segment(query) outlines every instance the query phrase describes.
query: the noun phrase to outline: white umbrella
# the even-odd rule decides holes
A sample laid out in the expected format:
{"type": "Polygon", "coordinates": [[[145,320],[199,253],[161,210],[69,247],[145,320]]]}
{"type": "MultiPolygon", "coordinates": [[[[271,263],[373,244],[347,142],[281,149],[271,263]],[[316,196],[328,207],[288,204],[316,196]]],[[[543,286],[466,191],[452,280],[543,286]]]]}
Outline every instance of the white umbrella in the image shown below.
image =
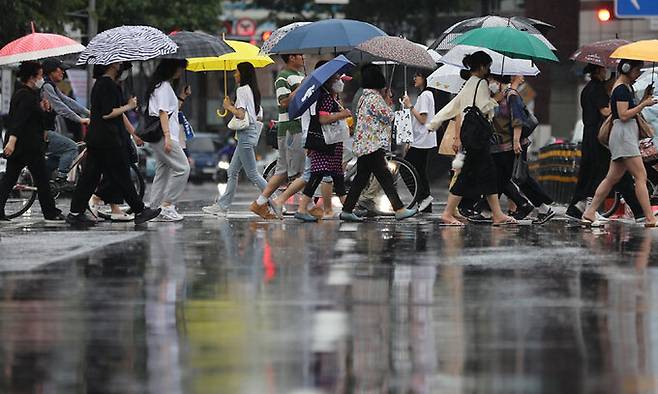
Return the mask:
{"type": "Polygon", "coordinates": [[[460,75],[462,68],[447,64],[442,66],[427,78],[427,82],[428,86],[434,88],[454,94],[457,94],[461,89],[465,81],[460,75]]]}
{"type": "Polygon", "coordinates": [[[448,51],[441,60],[442,63],[464,68],[462,60],[465,56],[478,51],[484,51],[492,57],[493,61],[491,68],[491,73],[498,75],[514,75],[535,76],[539,74],[540,70],[535,66],[531,60],[517,59],[512,59],[490,49],[466,45],[457,45],[448,51]]]}
{"type": "Polygon", "coordinates": [[[633,85],[635,92],[640,100],[644,94],[644,92],[648,86],[658,79],[658,72],[654,72],[652,68],[648,68],[643,70],[643,72],[633,85]]]}
{"type": "Polygon", "coordinates": [[[269,38],[263,43],[260,50],[260,54],[265,55],[269,55],[271,49],[289,33],[298,28],[306,25],[312,22],[295,22],[279,28],[273,31],[269,38]]]}

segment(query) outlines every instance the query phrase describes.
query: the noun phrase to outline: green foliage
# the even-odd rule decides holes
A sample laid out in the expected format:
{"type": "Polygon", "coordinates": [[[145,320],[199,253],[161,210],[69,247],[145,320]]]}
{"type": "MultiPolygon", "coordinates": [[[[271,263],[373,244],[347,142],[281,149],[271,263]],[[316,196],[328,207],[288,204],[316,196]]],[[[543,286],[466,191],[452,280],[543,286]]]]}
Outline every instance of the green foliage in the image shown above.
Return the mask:
{"type": "Polygon", "coordinates": [[[81,0],[1,0],[0,6],[0,47],[13,40],[31,32],[30,22],[34,20],[36,31],[61,32],[65,21],[71,18],[66,16],[66,12],[77,10],[84,7],[81,0]]]}

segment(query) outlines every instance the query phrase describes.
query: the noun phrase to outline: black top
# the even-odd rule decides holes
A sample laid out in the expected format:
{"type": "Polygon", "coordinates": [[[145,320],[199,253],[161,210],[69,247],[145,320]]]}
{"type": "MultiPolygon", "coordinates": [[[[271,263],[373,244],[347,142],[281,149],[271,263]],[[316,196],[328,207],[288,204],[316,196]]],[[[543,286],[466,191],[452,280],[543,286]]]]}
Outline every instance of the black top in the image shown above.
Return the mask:
{"type": "Polygon", "coordinates": [[[599,128],[603,122],[604,118],[600,111],[603,108],[607,107],[610,103],[610,99],[606,91],[604,83],[596,79],[593,79],[589,82],[588,82],[582,91],[580,99],[581,103],[581,107],[583,112],[582,116],[583,122],[585,128],[599,128]]]}
{"type": "Polygon", "coordinates": [[[123,123],[123,117],[119,116],[111,119],[103,119],[103,116],[108,115],[113,109],[121,107],[125,104],[122,91],[119,85],[106,75],[96,80],[91,92],[91,105],[90,109],[91,113],[89,129],[86,138],[87,146],[96,149],[115,149],[123,147],[121,135],[127,132],[123,123]]]}
{"type": "Polygon", "coordinates": [[[7,125],[8,132],[5,139],[5,144],[11,135],[16,136],[17,139],[14,154],[11,156],[25,153],[35,153],[41,155],[45,153],[46,147],[44,136],[45,129],[44,124],[45,112],[41,109],[39,90],[31,88],[24,84],[18,83],[17,88],[11,99],[7,125]]]}
{"type": "Polygon", "coordinates": [[[628,110],[636,106],[633,91],[626,85],[623,84],[616,87],[613,91],[611,95],[610,102],[612,114],[612,119],[619,119],[617,107],[617,102],[628,102],[628,110]]]}

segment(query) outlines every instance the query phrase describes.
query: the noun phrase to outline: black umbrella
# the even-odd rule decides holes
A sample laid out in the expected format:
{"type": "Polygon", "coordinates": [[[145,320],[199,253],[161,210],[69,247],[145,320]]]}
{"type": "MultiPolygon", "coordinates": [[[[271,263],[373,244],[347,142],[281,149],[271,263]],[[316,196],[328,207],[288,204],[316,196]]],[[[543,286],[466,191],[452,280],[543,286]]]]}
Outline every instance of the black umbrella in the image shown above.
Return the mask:
{"type": "Polygon", "coordinates": [[[178,31],[170,34],[169,36],[178,46],[178,50],[176,53],[163,56],[169,58],[185,59],[203,57],[215,57],[235,52],[225,41],[218,37],[202,32],[178,31]]]}

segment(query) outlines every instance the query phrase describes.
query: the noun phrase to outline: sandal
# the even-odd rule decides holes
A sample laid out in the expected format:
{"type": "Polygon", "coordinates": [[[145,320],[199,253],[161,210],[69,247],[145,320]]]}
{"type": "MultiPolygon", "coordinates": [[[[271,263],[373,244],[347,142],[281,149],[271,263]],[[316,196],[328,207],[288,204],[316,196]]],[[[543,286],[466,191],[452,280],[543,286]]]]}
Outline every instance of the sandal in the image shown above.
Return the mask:
{"type": "Polygon", "coordinates": [[[465,225],[464,223],[458,220],[454,220],[456,221],[451,221],[445,222],[447,221],[441,221],[439,224],[439,226],[444,227],[464,227],[465,225]]]}
{"type": "Polygon", "coordinates": [[[502,222],[497,223],[493,223],[493,226],[497,227],[502,226],[514,225],[518,225],[518,221],[512,218],[509,218],[502,222]]]}
{"type": "Polygon", "coordinates": [[[587,219],[589,218],[582,217],[581,220],[581,225],[588,227],[593,227],[595,228],[600,227],[604,227],[605,223],[601,221],[594,219],[596,220],[587,219]]]}

